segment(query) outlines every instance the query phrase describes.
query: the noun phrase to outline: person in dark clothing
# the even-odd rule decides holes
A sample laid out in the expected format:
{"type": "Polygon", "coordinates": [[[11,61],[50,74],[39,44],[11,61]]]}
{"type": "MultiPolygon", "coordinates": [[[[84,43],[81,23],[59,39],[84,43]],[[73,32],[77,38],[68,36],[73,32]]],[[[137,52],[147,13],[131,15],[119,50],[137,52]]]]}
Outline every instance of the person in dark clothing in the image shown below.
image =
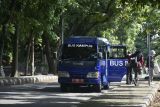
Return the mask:
{"type": "Polygon", "coordinates": [[[141,74],[142,72],[143,67],[144,69],[144,57],[142,53],[140,53],[137,58],[137,70],[138,74],[141,74]]]}
{"type": "Polygon", "coordinates": [[[143,57],[141,51],[137,50],[136,51],[136,52],[130,55],[127,55],[128,59],[127,74],[127,76],[126,83],[129,84],[132,82],[132,70],[135,74],[135,77],[134,77],[137,82],[138,72],[140,72],[140,68],[138,68],[142,66],[141,65],[140,66],[141,62],[145,62],[141,60],[143,60],[143,57]]]}

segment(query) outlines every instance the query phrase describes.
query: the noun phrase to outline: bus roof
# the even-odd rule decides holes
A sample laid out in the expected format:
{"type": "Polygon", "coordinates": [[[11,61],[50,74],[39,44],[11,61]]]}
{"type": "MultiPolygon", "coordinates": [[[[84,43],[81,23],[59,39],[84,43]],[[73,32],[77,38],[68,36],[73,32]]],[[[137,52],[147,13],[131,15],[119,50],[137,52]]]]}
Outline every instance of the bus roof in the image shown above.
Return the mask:
{"type": "Polygon", "coordinates": [[[80,43],[91,44],[102,44],[109,45],[109,41],[105,38],[100,37],[96,37],[82,36],[73,36],[69,38],[64,41],[64,44],[71,44],[75,43],[73,44],[78,43],[76,44],[80,43]]]}

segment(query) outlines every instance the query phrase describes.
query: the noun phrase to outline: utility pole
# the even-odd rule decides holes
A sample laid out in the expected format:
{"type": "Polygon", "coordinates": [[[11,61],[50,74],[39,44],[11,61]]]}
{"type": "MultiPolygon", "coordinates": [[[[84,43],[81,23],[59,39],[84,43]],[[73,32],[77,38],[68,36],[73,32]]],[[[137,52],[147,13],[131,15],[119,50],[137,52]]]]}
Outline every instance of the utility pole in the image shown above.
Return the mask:
{"type": "Polygon", "coordinates": [[[148,52],[148,56],[149,60],[148,58],[149,61],[148,65],[149,63],[148,72],[149,76],[148,81],[149,87],[151,84],[151,77],[152,79],[151,75],[150,64],[150,59],[151,61],[150,56],[151,45],[150,47],[151,44],[151,41],[150,34],[147,35],[147,40],[148,52]]]}

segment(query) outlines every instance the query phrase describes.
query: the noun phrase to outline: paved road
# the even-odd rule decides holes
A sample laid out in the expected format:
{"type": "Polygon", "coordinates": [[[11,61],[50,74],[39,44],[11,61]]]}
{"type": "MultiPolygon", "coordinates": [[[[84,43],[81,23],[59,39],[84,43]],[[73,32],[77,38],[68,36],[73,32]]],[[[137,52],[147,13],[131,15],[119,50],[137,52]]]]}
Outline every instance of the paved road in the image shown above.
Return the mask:
{"type": "Polygon", "coordinates": [[[102,93],[89,92],[89,90],[86,90],[88,89],[84,87],[78,90],[75,91],[77,92],[67,92],[65,93],[60,91],[59,84],[56,82],[52,83],[41,83],[35,84],[19,85],[3,87],[0,87],[0,107],[45,107],[43,106],[48,107],[75,107],[74,105],[78,104],[81,102],[86,101],[96,96],[96,97],[102,95],[103,93],[107,93],[108,90],[103,90],[102,93]]]}
{"type": "Polygon", "coordinates": [[[108,90],[104,90],[103,89],[101,93],[96,93],[91,91],[84,87],[83,87],[72,92],[61,92],[59,86],[59,85],[56,80],[55,82],[51,83],[39,83],[35,84],[19,85],[0,87],[0,107],[90,107],[104,107],[108,106],[113,107],[127,107],[131,106],[138,107],[147,107],[153,100],[157,90],[159,86],[159,83],[155,82],[150,86],[148,86],[148,82],[146,81],[140,81],[142,82],[138,86],[130,85],[126,85],[124,82],[120,83],[112,83],[110,89],[108,90]]]}

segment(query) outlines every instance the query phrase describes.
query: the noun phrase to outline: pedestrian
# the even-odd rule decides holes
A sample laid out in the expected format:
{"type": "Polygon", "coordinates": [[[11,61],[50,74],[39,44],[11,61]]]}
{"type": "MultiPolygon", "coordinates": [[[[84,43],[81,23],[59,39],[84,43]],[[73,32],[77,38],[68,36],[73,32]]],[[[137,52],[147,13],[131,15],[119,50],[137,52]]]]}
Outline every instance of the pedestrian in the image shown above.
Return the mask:
{"type": "Polygon", "coordinates": [[[131,67],[130,68],[131,58],[131,52],[128,51],[126,57],[128,60],[128,62],[126,66],[127,67],[126,80],[126,84],[130,84],[132,80],[131,81],[132,76],[131,67]]]}
{"type": "Polygon", "coordinates": [[[129,85],[132,81],[132,70],[134,73],[134,79],[136,83],[138,79],[138,74],[142,74],[140,73],[142,69],[141,69],[144,62],[144,59],[142,53],[138,48],[135,52],[136,53],[134,53],[129,56],[130,60],[129,58],[130,62],[128,63],[130,63],[128,69],[128,76],[127,80],[129,77],[129,85]]]}
{"type": "Polygon", "coordinates": [[[151,77],[151,82],[153,79],[153,72],[155,64],[154,65],[155,56],[156,52],[153,50],[152,49],[149,53],[148,58],[147,56],[147,61],[146,66],[148,69],[149,76],[151,77]]]}
{"type": "Polygon", "coordinates": [[[137,72],[140,76],[142,74],[142,70],[144,67],[144,58],[142,52],[140,52],[137,57],[137,72]]]}

